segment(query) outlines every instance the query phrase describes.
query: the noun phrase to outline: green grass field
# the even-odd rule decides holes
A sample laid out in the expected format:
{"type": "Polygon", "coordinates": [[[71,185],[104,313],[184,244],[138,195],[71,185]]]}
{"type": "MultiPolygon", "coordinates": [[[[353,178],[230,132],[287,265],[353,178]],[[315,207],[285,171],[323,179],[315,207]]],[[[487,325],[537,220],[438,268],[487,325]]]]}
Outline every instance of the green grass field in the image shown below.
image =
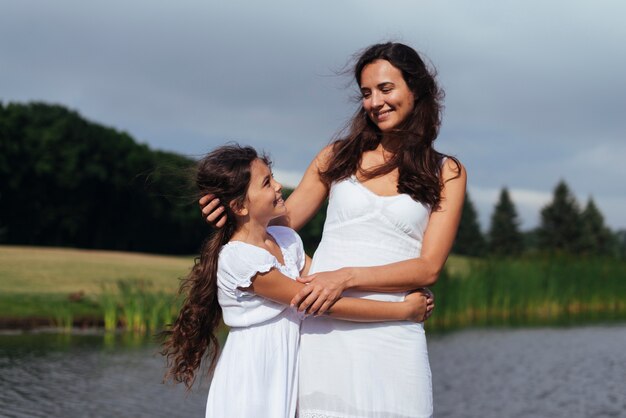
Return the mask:
{"type": "Polygon", "coordinates": [[[172,301],[177,292],[180,278],[185,276],[193,264],[193,257],[175,257],[133,253],[56,248],[0,246],[0,326],[8,327],[38,325],[70,326],[70,322],[101,324],[106,317],[107,303],[113,296],[119,312],[115,319],[124,325],[124,313],[129,311],[122,299],[130,299],[129,292],[135,292],[135,300],[145,300],[147,305],[163,305],[165,302],[147,301],[155,294],[172,301]],[[120,283],[132,283],[132,289],[121,292],[120,283]]]}
{"type": "Polygon", "coordinates": [[[38,247],[22,247],[0,246],[0,294],[68,294],[81,291],[90,296],[100,294],[103,284],[114,284],[119,280],[150,280],[159,290],[174,291],[178,288],[178,278],[185,276],[193,264],[193,257],[179,257],[120,252],[38,247]]]}

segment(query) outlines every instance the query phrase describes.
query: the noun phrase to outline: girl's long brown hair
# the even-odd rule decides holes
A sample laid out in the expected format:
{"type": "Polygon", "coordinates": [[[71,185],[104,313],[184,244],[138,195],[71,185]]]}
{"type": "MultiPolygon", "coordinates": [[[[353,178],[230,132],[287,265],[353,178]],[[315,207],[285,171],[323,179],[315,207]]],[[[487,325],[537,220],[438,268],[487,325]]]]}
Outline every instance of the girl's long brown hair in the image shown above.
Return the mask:
{"type": "Polygon", "coordinates": [[[230,205],[231,201],[237,207],[243,204],[250,180],[250,166],[255,159],[260,158],[269,165],[269,160],[264,156],[260,157],[253,148],[236,145],[227,145],[214,150],[197,163],[196,182],[200,196],[211,194],[220,199],[225,210],[226,224],[214,231],[210,237],[205,241],[192,269],[188,276],[182,281],[179,292],[185,296],[182,307],[174,323],[160,335],[166,339],[163,344],[161,354],[166,356],[168,369],[165,380],[172,379],[178,383],[184,383],[189,390],[195,379],[196,372],[205,357],[208,361],[208,373],[214,369],[219,349],[219,345],[215,332],[221,322],[222,314],[217,295],[217,282],[218,260],[221,249],[231,238],[237,228],[236,217],[230,205]]]}
{"type": "MultiPolygon", "coordinates": [[[[346,134],[333,142],[331,155],[326,169],[320,173],[322,180],[329,185],[333,182],[344,179],[357,172],[365,178],[374,178],[388,173],[397,168],[399,171],[398,192],[410,195],[413,199],[429,206],[434,210],[439,207],[442,186],[441,169],[442,158],[447,156],[435,150],[432,145],[438,134],[441,122],[443,92],[436,83],[434,71],[430,71],[415,50],[403,44],[389,42],[368,47],[359,56],[354,67],[354,75],[359,87],[362,73],[365,66],[377,60],[385,60],[401,71],[404,79],[413,94],[415,102],[413,110],[402,124],[387,135],[393,135],[400,139],[400,148],[396,150],[392,158],[384,164],[370,170],[363,170],[360,166],[363,152],[376,149],[382,138],[382,132],[370,119],[362,106],[358,110],[346,126],[346,134]]],[[[456,158],[448,157],[457,164],[457,169],[460,174],[460,164],[456,158]]]]}

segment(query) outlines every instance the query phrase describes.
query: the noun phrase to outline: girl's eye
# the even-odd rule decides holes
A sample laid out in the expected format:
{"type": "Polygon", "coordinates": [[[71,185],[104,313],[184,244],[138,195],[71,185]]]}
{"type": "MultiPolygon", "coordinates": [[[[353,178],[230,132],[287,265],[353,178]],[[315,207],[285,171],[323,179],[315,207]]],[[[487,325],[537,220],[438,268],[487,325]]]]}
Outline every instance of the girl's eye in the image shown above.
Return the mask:
{"type": "Polygon", "coordinates": [[[362,97],[363,99],[367,99],[370,95],[370,93],[368,92],[362,92],[362,97]]]}

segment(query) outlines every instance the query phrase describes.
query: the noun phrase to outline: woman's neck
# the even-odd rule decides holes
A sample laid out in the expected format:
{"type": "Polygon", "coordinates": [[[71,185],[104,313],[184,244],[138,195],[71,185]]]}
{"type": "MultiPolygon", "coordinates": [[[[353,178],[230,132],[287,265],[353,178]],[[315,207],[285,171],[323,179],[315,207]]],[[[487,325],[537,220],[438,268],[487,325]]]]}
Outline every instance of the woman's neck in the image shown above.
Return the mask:
{"type": "Polygon", "coordinates": [[[378,146],[377,150],[381,152],[385,155],[393,155],[397,153],[400,149],[402,145],[402,139],[396,134],[390,133],[392,134],[383,134],[378,146]]]}
{"type": "Polygon", "coordinates": [[[388,135],[383,136],[375,150],[375,151],[381,155],[382,159],[385,163],[392,159],[401,149],[401,139],[396,136],[388,135]]]}

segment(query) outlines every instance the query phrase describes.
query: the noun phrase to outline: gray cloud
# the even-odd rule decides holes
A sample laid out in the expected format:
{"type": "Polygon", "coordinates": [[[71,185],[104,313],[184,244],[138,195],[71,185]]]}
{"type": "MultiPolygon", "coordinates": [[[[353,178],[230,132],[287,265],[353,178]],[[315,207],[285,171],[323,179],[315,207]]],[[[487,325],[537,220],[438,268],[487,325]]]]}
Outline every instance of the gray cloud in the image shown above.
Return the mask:
{"type": "Polygon", "coordinates": [[[626,28],[621,22],[626,6],[618,1],[495,2],[432,2],[397,1],[385,3],[361,0],[302,2],[276,1],[203,2],[93,1],[60,0],[55,2],[3,2],[0,17],[0,98],[4,101],[42,100],[61,103],[80,111],[85,117],[130,132],[134,137],[155,147],[197,155],[226,140],[237,140],[271,151],[278,168],[292,179],[302,172],[317,150],[326,144],[354,110],[348,78],[334,75],[354,52],[369,44],[390,39],[406,42],[425,54],[436,66],[447,96],[444,123],[438,142],[440,149],[459,156],[470,172],[470,185],[481,197],[477,203],[484,221],[492,209],[491,195],[504,185],[518,191],[526,228],[538,222],[527,196],[548,196],[557,181],[563,177],[583,200],[592,194],[613,227],[626,227],[626,189],[621,180],[626,174],[620,157],[625,154],[626,56],[623,52],[626,28]]]}

